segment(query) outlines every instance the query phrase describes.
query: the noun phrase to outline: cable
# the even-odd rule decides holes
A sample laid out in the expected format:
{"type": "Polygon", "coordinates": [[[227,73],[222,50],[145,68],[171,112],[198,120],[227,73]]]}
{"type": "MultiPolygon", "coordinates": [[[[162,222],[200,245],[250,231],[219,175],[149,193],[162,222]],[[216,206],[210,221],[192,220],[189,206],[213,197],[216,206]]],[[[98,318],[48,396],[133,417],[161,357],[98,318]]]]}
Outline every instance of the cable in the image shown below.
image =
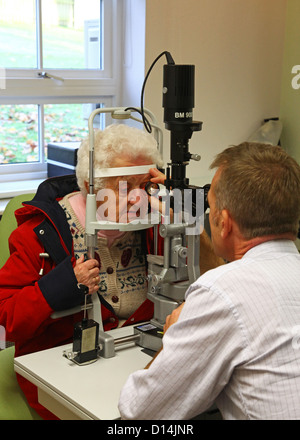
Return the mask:
{"type": "Polygon", "coordinates": [[[144,97],[144,92],[146,83],[152,69],[158,60],[164,55],[166,55],[167,63],[170,64],[174,65],[175,63],[170,52],[166,51],[165,51],[158,55],[149,68],[144,80],[141,92],[141,103],[140,110],[136,109],[137,108],[130,107],[126,108],[125,111],[129,109],[137,111],[141,116],[143,121],[144,126],[149,133],[151,133],[152,129],[151,125],[146,117],[144,113],[144,103],[143,105],[144,97]]]}

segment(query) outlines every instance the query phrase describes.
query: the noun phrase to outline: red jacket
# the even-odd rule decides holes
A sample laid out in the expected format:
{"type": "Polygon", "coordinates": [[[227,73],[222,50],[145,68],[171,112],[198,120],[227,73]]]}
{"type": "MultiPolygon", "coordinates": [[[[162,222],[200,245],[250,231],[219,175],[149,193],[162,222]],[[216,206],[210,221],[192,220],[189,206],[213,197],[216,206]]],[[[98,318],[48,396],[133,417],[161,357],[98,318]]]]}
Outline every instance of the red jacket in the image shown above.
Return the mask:
{"type": "MultiPolygon", "coordinates": [[[[0,271],[0,324],[6,328],[6,340],[15,342],[15,356],[26,354],[50,348],[72,342],[74,324],[82,319],[82,313],[53,320],[50,315],[55,311],[65,310],[83,303],[84,299],[77,287],[77,282],[73,269],[75,262],[72,238],[65,214],[58,202],[65,194],[78,190],[75,176],[64,176],[47,180],[41,184],[34,199],[30,202],[24,202],[24,207],[17,210],[15,214],[19,227],[10,235],[9,244],[11,256],[0,271]],[[50,258],[41,258],[40,253],[49,253],[50,258]]],[[[36,387],[18,374],[17,379],[31,406],[44,418],[49,419],[55,417],[38,403],[36,387]]],[[[100,297],[103,323],[105,332],[118,326],[118,320],[109,304],[100,297]]],[[[153,312],[153,303],[147,299],[124,325],[151,319],[153,312]]],[[[144,252],[152,252],[152,229],[148,229],[145,236],[147,247],[144,252]]]]}

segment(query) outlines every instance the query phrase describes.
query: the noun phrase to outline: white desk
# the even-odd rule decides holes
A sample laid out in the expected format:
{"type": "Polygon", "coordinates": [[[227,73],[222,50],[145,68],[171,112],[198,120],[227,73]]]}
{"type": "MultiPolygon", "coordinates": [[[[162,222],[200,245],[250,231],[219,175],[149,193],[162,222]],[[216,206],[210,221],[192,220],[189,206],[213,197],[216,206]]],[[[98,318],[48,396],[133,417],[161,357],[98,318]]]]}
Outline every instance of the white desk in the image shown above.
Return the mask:
{"type": "MultiPolygon", "coordinates": [[[[15,371],[38,387],[39,402],[61,419],[93,419],[112,420],[120,418],[118,407],[119,394],[122,387],[129,375],[136,370],[144,368],[151,359],[149,355],[145,353],[141,347],[136,346],[133,343],[116,348],[116,356],[109,359],[99,358],[95,363],[80,367],[63,356],[63,351],[72,348],[72,344],[30,354],[15,358],[14,365],[15,371]]],[[[110,332],[116,339],[133,333],[133,327],[127,327],[114,330],[110,332]]]]}

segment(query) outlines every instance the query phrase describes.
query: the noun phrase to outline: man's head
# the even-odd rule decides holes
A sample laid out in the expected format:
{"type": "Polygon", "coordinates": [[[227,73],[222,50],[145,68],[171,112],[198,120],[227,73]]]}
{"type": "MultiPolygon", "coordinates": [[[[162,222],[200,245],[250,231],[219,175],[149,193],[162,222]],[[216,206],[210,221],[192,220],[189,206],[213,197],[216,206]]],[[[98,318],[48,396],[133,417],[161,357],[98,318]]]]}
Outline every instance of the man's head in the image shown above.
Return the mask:
{"type": "Polygon", "coordinates": [[[282,148],[263,144],[245,142],[237,146],[231,147],[218,154],[210,168],[218,168],[212,183],[210,198],[214,202],[213,211],[210,215],[210,219],[213,229],[220,220],[220,214],[226,211],[236,224],[244,240],[252,240],[260,237],[275,236],[279,237],[284,234],[288,234],[296,238],[299,226],[300,212],[300,168],[296,161],[289,156],[282,148]]]}

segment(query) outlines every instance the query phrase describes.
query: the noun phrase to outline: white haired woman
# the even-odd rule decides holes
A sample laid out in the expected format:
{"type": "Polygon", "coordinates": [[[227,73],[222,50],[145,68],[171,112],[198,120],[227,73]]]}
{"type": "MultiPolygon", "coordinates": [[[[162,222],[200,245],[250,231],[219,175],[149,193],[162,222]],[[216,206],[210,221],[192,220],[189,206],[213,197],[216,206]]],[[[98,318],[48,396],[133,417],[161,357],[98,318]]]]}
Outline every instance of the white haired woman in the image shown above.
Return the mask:
{"type": "MultiPolygon", "coordinates": [[[[84,140],[80,147],[78,157],[77,176],[64,176],[48,179],[41,184],[33,200],[25,203],[23,207],[15,212],[19,227],[12,233],[9,241],[11,256],[0,271],[0,324],[5,327],[7,340],[15,342],[15,356],[50,348],[72,341],[74,324],[82,319],[81,313],[53,320],[51,316],[53,312],[65,310],[83,303],[85,295],[77,285],[82,284],[88,286],[90,293],[99,292],[102,304],[103,325],[106,330],[128,323],[151,318],[152,314],[152,304],[146,300],[146,266],[145,255],[147,251],[142,233],[133,232],[123,233],[116,231],[99,231],[95,258],[86,259],[87,250],[84,239],[85,231],[85,204],[88,181],[88,140],[84,140]]],[[[95,170],[116,167],[162,164],[154,138],[144,131],[124,125],[113,125],[95,134],[95,170]]],[[[120,180],[126,179],[128,189],[143,188],[145,182],[151,177],[148,171],[143,174],[95,179],[96,191],[102,188],[116,189],[120,180]]],[[[38,403],[36,388],[22,377],[18,376],[18,380],[31,406],[45,419],[55,417],[38,403]]],[[[118,222],[120,201],[115,208],[118,222]]],[[[128,202],[128,209],[122,209],[126,214],[132,203],[128,202]]],[[[152,170],[153,175],[157,177],[160,172],[152,170]]],[[[152,242],[148,236],[147,241],[152,242]]]]}
{"type": "MultiPolygon", "coordinates": [[[[97,194],[97,199],[102,198],[97,203],[100,220],[109,220],[119,223],[127,223],[136,216],[137,209],[131,209],[138,195],[140,199],[138,204],[143,217],[148,207],[148,198],[143,198],[145,185],[154,176],[159,175],[159,171],[152,169],[154,165],[162,166],[162,159],[158,153],[156,141],[153,136],[141,130],[124,125],[112,125],[103,130],[95,133],[94,144],[94,170],[95,176],[100,170],[114,169],[117,176],[94,178],[94,190],[97,194]],[[128,168],[130,175],[122,175],[124,167],[128,168]],[[138,169],[142,165],[145,169],[142,174],[138,174],[138,169]],[[137,190],[141,190],[136,196],[130,197],[137,190]]],[[[102,306],[102,317],[105,329],[110,329],[118,326],[130,324],[152,318],[153,306],[151,302],[146,300],[147,285],[146,278],[146,255],[151,250],[145,245],[153,240],[149,239],[149,231],[137,231],[123,232],[116,229],[105,229],[98,232],[95,256],[98,266],[99,275],[95,276],[96,288],[101,296],[102,306]]],[[[75,256],[78,261],[74,269],[76,278],[87,259],[87,249],[84,242],[85,227],[86,195],[88,191],[89,169],[88,157],[89,151],[89,140],[85,139],[78,152],[78,163],[76,169],[77,180],[80,192],[66,195],[60,202],[66,213],[73,239],[75,256]]],[[[89,285],[91,293],[95,285],[89,285]]]]}
{"type": "MultiPolygon", "coordinates": [[[[15,212],[19,227],[12,234],[9,241],[11,256],[0,271],[0,325],[5,326],[7,339],[15,343],[15,356],[21,355],[72,342],[74,324],[82,319],[81,313],[54,320],[51,316],[53,312],[69,309],[83,303],[84,294],[78,285],[85,284],[91,293],[97,292],[100,296],[104,331],[120,326],[150,319],[153,313],[153,305],[146,297],[146,253],[154,252],[149,248],[153,241],[151,235],[152,228],[142,232],[98,231],[95,258],[87,258],[87,248],[85,242],[85,212],[88,183],[88,140],[84,140],[78,152],[77,176],[63,176],[47,180],[41,184],[34,199],[15,212]]],[[[131,213],[132,201],[127,195],[127,191],[143,189],[147,181],[162,182],[164,177],[152,164],[162,165],[162,160],[158,153],[156,143],[151,135],[141,130],[123,125],[113,125],[95,134],[94,167],[96,171],[112,168],[120,168],[120,176],[95,178],[95,191],[106,190],[115,195],[113,208],[102,209],[103,215],[113,215],[115,222],[129,222],[131,213]],[[123,167],[133,168],[145,165],[147,171],[142,174],[122,175],[123,167]],[[120,182],[126,183],[126,195],[120,193],[120,182]]],[[[38,403],[36,388],[24,378],[18,376],[18,381],[30,404],[44,419],[55,417],[38,403]]],[[[105,206],[106,200],[98,201],[98,212],[105,206]]]]}

